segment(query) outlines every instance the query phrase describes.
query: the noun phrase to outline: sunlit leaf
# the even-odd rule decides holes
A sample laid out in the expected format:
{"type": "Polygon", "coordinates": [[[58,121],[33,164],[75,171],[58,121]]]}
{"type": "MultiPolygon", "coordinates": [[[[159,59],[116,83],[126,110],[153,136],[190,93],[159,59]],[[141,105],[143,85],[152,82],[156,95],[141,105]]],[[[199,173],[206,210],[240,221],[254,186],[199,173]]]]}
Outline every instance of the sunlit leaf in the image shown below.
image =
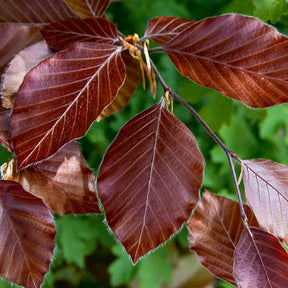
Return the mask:
{"type": "Polygon", "coordinates": [[[90,42],[109,43],[113,44],[117,39],[117,30],[113,23],[103,18],[91,18],[87,19],[70,19],[50,24],[44,28],[41,32],[43,36],[51,48],[58,50],[62,50],[70,46],[76,42],[90,42]]]}
{"type": "Polygon", "coordinates": [[[40,62],[42,60],[52,55],[52,52],[47,45],[45,41],[41,41],[37,43],[30,46],[19,52],[9,64],[9,66],[6,70],[3,76],[2,92],[3,102],[3,106],[7,108],[11,108],[12,107],[18,90],[27,72],[40,62]]]}
{"type": "Polygon", "coordinates": [[[14,180],[19,182],[25,190],[42,199],[49,209],[61,214],[67,214],[72,213],[76,214],[83,213],[100,213],[98,206],[98,202],[94,185],[95,180],[92,172],[86,165],[76,142],[67,143],[67,144],[50,158],[37,164],[32,165],[16,173],[10,173],[7,168],[7,173],[2,172],[6,180],[14,180]]]}
{"type": "Polygon", "coordinates": [[[282,287],[288,287],[288,255],[278,240],[274,235],[253,227],[246,229],[243,232],[236,248],[235,255],[235,266],[234,271],[239,287],[243,288],[282,287]]]}
{"type": "Polygon", "coordinates": [[[0,144],[1,144],[6,147],[9,151],[11,151],[10,142],[10,117],[11,111],[7,109],[4,110],[1,106],[0,111],[0,144]]]}
{"type": "Polygon", "coordinates": [[[49,264],[52,259],[54,244],[55,231],[53,223],[53,218],[47,207],[43,203],[41,199],[35,197],[24,190],[21,185],[13,181],[6,181],[2,180],[0,187],[0,217],[1,215],[0,227],[1,231],[0,236],[0,276],[28,288],[39,288],[45,274],[48,270],[49,264]]]}
{"type": "Polygon", "coordinates": [[[163,243],[174,233],[179,230],[181,226],[189,217],[198,200],[199,187],[201,187],[204,164],[202,155],[199,150],[194,136],[186,126],[166,110],[161,104],[157,104],[136,116],[123,127],[116,139],[108,150],[104,158],[97,181],[99,197],[104,207],[108,224],[131,256],[134,262],[151,250],[163,243]]]}
{"type": "Polygon", "coordinates": [[[137,87],[139,83],[139,79],[138,66],[136,62],[130,55],[128,51],[129,50],[127,50],[122,53],[122,58],[125,64],[126,74],[125,82],[124,83],[117,94],[117,95],[110,105],[109,105],[103,110],[101,114],[97,119],[97,121],[99,121],[104,118],[109,116],[123,109],[128,103],[137,87]]]}
{"type": "MultiPolygon", "coordinates": [[[[234,251],[244,227],[241,217],[238,203],[230,199],[212,194],[210,192],[206,191],[202,200],[193,215],[189,223],[190,235],[190,248],[195,251],[198,255],[200,262],[216,276],[236,286],[236,283],[233,274],[234,251]]],[[[248,206],[245,206],[245,211],[247,215],[249,224],[256,226],[258,226],[257,220],[248,206]]]]}
{"type": "Polygon", "coordinates": [[[183,31],[188,27],[190,27],[195,21],[191,20],[174,17],[160,16],[162,17],[157,17],[150,20],[146,28],[145,34],[145,38],[149,38],[151,39],[160,45],[163,45],[183,31]]]}
{"type": "Polygon", "coordinates": [[[243,177],[245,188],[245,192],[248,203],[253,210],[258,220],[260,225],[270,232],[278,236],[285,241],[286,245],[288,242],[288,219],[287,215],[288,207],[288,167],[265,159],[244,160],[244,172],[243,177]]]}
{"type": "Polygon", "coordinates": [[[18,92],[11,118],[12,139],[18,162],[18,169],[22,168],[32,163],[48,158],[67,142],[84,135],[92,123],[101,113],[106,106],[111,103],[125,79],[125,68],[121,56],[121,48],[110,44],[80,42],[64,51],[44,60],[27,74],[18,92]]]}
{"type": "Polygon", "coordinates": [[[93,17],[102,16],[108,7],[111,1],[112,0],[85,0],[87,1],[79,0],[64,0],[77,15],[82,18],[87,18],[93,16],[93,17]]]}
{"type": "Polygon", "coordinates": [[[45,24],[62,20],[73,17],[75,17],[75,15],[64,1],[60,0],[24,0],[1,0],[0,3],[1,8],[0,13],[0,23],[30,23],[45,24]]]}
{"type": "Polygon", "coordinates": [[[266,107],[286,102],[288,101],[288,49],[288,39],[280,34],[277,30],[257,19],[236,14],[230,14],[212,18],[208,18],[195,23],[191,28],[183,31],[179,35],[168,42],[163,47],[180,73],[186,76],[192,80],[202,85],[216,89],[228,97],[236,99],[247,105],[255,108],[266,107]]]}
{"type": "MultiPolygon", "coordinates": [[[[41,38],[40,27],[34,27],[22,25],[13,25],[11,26],[0,26],[0,35],[1,33],[0,42],[0,73],[2,73],[3,67],[20,51],[25,47],[32,44],[41,38]]],[[[2,12],[2,6],[1,9],[2,12]]]]}

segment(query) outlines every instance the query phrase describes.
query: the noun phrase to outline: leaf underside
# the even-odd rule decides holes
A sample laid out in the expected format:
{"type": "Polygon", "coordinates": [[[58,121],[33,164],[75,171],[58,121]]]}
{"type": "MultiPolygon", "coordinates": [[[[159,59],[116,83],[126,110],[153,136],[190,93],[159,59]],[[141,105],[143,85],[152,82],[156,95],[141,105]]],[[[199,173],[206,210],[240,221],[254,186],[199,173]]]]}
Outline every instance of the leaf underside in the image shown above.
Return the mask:
{"type": "Polygon", "coordinates": [[[257,108],[261,108],[283,103],[288,101],[288,39],[282,35],[275,29],[267,25],[263,22],[257,19],[236,14],[235,13],[202,20],[187,28],[163,46],[164,50],[168,55],[181,74],[202,85],[216,89],[228,97],[233,98],[251,107],[257,108]]]}
{"type": "Polygon", "coordinates": [[[288,287],[288,255],[277,238],[273,235],[257,228],[252,227],[248,229],[245,228],[236,248],[235,255],[235,266],[234,271],[239,287],[244,288],[248,288],[252,287],[256,288],[269,287],[269,288],[276,287],[288,287]]]}
{"type": "Polygon", "coordinates": [[[21,185],[13,181],[7,181],[1,180],[0,191],[0,227],[1,231],[0,236],[0,276],[28,288],[39,288],[43,280],[44,276],[48,271],[49,265],[52,258],[54,246],[54,240],[56,232],[53,225],[53,217],[46,206],[43,203],[41,199],[35,197],[24,190],[21,185]]]}
{"type": "Polygon", "coordinates": [[[97,181],[99,197],[104,207],[108,224],[131,256],[134,262],[151,250],[157,247],[175,233],[189,217],[198,200],[198,194],[201,186],[204,166],[204,161],[193,135],[183,123],[178,120],[160,104],[156,104],[133,118],[121,129],[119,134],[108,150],[104,158],[97,181]]]}
{"type": "Polygon", "coordinates": [[[18,161],[18,169],[47,158],[53,154],[66,143],[85,134],[94,120],[100,115],[102,111],[116,96],[125,79],[125,68],[121,56],[121,48],[110,44],[81,42],[74,45],[66,50],[46,59],[33,69],[26,75],[17,95],[11,118],[12,141],[18,161]]]}
{"type": "Polygon", "coordinates": [[[272,233],[284,240],[287,245],[288,243],[288,222],[287,218],[288,204],[288,167],[274,162],[270,160],[260,159],[244,160],[243,179],[247,201],[252,208],[258,220],[260,225],[272,233]]]}
{"type": "MultiPolygon", "coordinates": [[[[236,246],[238,242],[244,227],[241,217],[238,203],[230,199],[213,194],[207,191],[205,191],[204,197],[193,214],[189,223],[190,237],[189,235],[190,248],[196,252],[202,265],[211,271],[215,276],[224,280],[234,285],[236,285],[233,273],[234,254],[236,246]]],[[[248,220],[249,225],[258,226],[257,220],[249,207],[246,204],[244,207],[248,220]]]]}

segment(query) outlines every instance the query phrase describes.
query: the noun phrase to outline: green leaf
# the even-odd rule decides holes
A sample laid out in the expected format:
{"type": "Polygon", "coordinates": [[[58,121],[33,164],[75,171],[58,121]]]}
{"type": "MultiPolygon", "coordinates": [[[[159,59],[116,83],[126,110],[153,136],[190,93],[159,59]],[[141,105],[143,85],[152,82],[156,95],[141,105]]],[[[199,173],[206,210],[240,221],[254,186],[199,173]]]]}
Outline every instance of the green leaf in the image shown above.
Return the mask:
{"type": "Polygon", "coordinates": [[[130,283],[134,276],[136,271],[137,266],[133,265],[129,256],[128,255],[120,245],[116,245],[111,248],[113,254],[118,257],[109,267],[108,270],[111,276],[110,282],[113,287],[117,287],[121,285],[125,285],[130,283]]]}
{"type": "Polygon", "coordinates": [[[200,114],[211,129],[216,132],[219,131],[223,124],[230,125],[231,125],[234,105],[233,100],[222,96],[221,94],[216,92],[211,92],[208,97],[204,107],[200,110],[200,114]]]}
{"type": "Polygon", "coordinates": [[[254,8],[256,8],[253,5],[253,0],[243,0],[241,1],[237,0],[233,0],[233,1],[224,7],[221,11],[221,13],[237,13],[249,15],[253,15],[254,8]]]}
{"type": "Polygon", "coordinates": [[[284,0],[253,0],[253,3],[255,7],[254,14],[256,17],[260,18],[264,21],[271,21],[272,24],[275,24],[279,19],[282,15],[288,15],[288,3],[284,0]]]}
{"type": "Polygon", "coordinates": [[[172,282],[172,277],[173,269],[168,259],[169,253],[166,245],[155,251],[155,253],[151,254],[146,257],[139,263],[139,267],[138,274],[140,282],[140,288],[159,288],[163,287],[163,282],[168,284],[172,282]]]}

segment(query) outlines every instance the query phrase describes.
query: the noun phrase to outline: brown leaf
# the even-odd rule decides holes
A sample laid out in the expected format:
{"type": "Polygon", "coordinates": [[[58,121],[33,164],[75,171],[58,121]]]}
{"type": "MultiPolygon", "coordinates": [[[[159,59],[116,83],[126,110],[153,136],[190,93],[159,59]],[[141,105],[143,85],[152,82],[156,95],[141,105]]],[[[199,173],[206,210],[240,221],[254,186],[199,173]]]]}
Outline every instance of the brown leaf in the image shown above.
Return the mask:
{"type": "Polygon", "coordinates": [[[121,129],[119,134],[108,150],[104,158],[97,181],[97,185],[99,197],[104,207],[108,224],[131,256],[134,262],[151,250],[163,243],[187,221],[199,198],[199,190],[201,186],[204,166],[203,158],[193,135],[184,124],[177,119],[160,104],[156,104],[133,118],[121,129]]]}
{"type": "Polygon", "coordinates": [[[52,52],[47,45],[46,41],[41,41],[37,43],[30,46],[19,52],[9,64],[9,66],[6,70],[3,76],[2,92],[3,102],[3,106],[7,108],[12,108],[13,104],[15,100],[16,94],[27,72],[40,62],[42,60],[52,55],[52,52]]]}
{"type": "MultiPolygon", "coordinates": [[[[0,36],[1,34],[0,41],[0,73],[2,73],[3,69],[12,58],[20,51],[25,47],[29,46],[37,41],[41,38],[41,34],[39,33],[41,28],[39,27],[34,27],[22,25],[13,25],[9,26],[0,26],[0,36]]],[[[1,9],[2,12],[2,6],[1,9]]]]}
{"type": "Polygon", "coordinates": [[[136,62],[130,55],[127,49],[121,54],[124,62],[125,63],[126,75],[125,81],[123,85],[120,89],[117,95],[113,101],[105,108],[104,109],[101,114],[97,119],[97,121],[99,121],[104,118],[109,116],[123,109],[128,103],[137,87],[138,87],[139,81],[139,77],[138,66],[136,62]]]}
{"type": "Polygon", "coordinates": [[[50,47],[57,50],[62,50],[67,48],[73,44],[77,42],[97,42],[102,43],[113,44],[118,38],[118,33],[116,28],[113,23],[103,18],[91,18],[87,19],[70,19],[59,22],[53,23],[45,27],[41,32],[50,47]]]}
{"type": "Polygon", "coordinates": [[[243,179],[247,201],[254,212],[261,226],[270,232],[278,236],[288,244],[288,220],[287,216],[288,202],[288,167],[269,160],[261,159],[244,160],[243,179]]]}
{"type": "Polygon", "coordinates": [[[1,231],[0,236],[0,275],[5,278],[18,284],[30,288],[39,288],[43,280],[44,276],[48,271],[49,265],[52,259],[54,245],[55,231],[53,223],[53,217],[47,208],[43,203],[41,199],[35,197],[24,190],[21,185],[13,181],[7,181],[1,180],[0,189],[0,218],[0,227],[1,231]]]}
{"type": "Polygon", "coordinates": [[[6,23],[4,24],[13,23],[24,23],[45,24],[62,20],[76,16],[74,14],[65,2],[61,0],[24,0],[1,0],[0,4],[1,8],[0,13],[0,23],[6,23]]]}
{"type": "MultiPolygon", "coordinates": [[[[210,192],[206,191],[202,200],[193,215],[189,223],[190,235],[189,239],[190,243],[190,248],[198,254],[200,262],[216,276],[236,286],[236,283],[233,274],[234,251],[244,227],[241,217],[238,203],[230,199],[212,194],[210,192]]],[[[255,226],[259,226],[253,213],[248,206],[245,205],[245,211],[247,215],[249,224],[255,226]]]]}
{"type": "Polygon", "coordinates": [[[48,208],[59,214],[102,213],[98,207],[98,201],[95,189],[95,181],[93,173],[86,165],[76,142],[73,141],[63,146],[58,152],[48,159],[37,164],[32,165],[16,173],[12,171],[16,169],[12,169],[11,173],[8,167],[2,171],[5,180],[14,180],[22,184],[23,188],[35,196],[41,198],[48,208]]]}
{"type": "Polygon", "coordinates": [[[82,18],[88,18],[92,16],[93,17],[102,16],[108,7],[111,2],[111,0],[87,0],[85,1],[81,0],[64,0],[77,15],[82,18]]]}
{"type": "Polygon", "coordinates": [[[192,26],[191,25],[196,22],[192,20],[191,20],[174,17],[160,16],[162,17],[157,17],[150,20],[146,28],[145,34],[144,38],[149,38],[156,42],[158,44],[162,46],[187,28],[192,26]]]}
{"type": "Polygon", "coordinates": [[[18,92],[11,118],[12,141],[18,161],[18,170],[28,165],[47,158],[53,154],[66,143],[85,134],[94,120],[99,116],[104,108],[114,99],[123,83],[125,76],[125,68],[121,56],[121,48],[110,44],[80,42],[64,51],[44,60],[27,74],[18,92]]]}
{"type": "Polygon", "coordinates": [[[164,45],[163,47],[180,73],[186,76],[192,80],[202,85],[216,89],[228,97],[233,98],[251,107],[257,108],[266,107],[286,102],[288,101],[288,39],[280,34],[277,30],[257,19],[236,14],[231,14],[205,19],[198,22],[191,27],[193,29],[187,29],[164,45]]]}
{"type": "Polygon", "coordinates": [[[247,227],[243,232],[236,248],[235,255],[235,266],[234,271],[239,287],[244,288],[283,287],[288,287],[288,255],[281,245],[278,239],[273,235],[259,229],[251,227],[248,231],[247,227]]]}
{"type": "Polygon", "coordinates": [[[0,111],[0,144],[4,145],[9,151],[13,150],[11,149],[10,140],[10,118],[11,110],[3,109],[1,106],[0,111]]]}

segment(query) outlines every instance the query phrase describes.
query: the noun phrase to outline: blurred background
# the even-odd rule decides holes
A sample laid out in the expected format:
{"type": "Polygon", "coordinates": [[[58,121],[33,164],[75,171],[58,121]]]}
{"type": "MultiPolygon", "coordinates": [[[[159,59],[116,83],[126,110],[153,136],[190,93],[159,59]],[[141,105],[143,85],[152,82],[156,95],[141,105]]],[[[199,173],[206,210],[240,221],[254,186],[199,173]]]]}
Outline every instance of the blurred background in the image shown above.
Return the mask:
{"type": "MultiPolygon", "coordinates": [[[[197,255],[189,251],[188,232],[186,226],[161,247],[139,261],[136,265],[132,265],[130,259],[107,226],[103,215],[76,215],[61,216],[55,214],[55,223],[57,231],[54,259],[41,287],[46,288],[59,287],[63,288],[110,287],[170,288],[233,287],[228,284],[215,278],[199,263],[197,255]]],[[[256,158],[266,158],[288,165],[287,149],[288,145],[288,106],[284,105],[261,110],[247,108],[243,104],[227,98],[212,90],[198,86],[180,75],[173,66],[167,56],[161,54],[151,55],[167,84],[196,109],[213,131],[217,133],[229,149],[243,159],[256,158]]],[[[198,20],[206,17],[232,12],[255,16],[277,27],[282,33],[287,34],[288,28],[288,10],[279,7],[271,6],[276,1],[262,0],[156,0],[124,0],[113,2],[107,12],[107,17],[126,35],[136,33],[143,36],[148,20],[157,16],[174,16],[198,20]]],[[[121,127],[132,117],[160,100],[164,92],[158,87],[156,99],[154,101],[149,90],[143,91],[141,83],[127,107],[120,112],[92,125],[86,136],[79,140],[78,143],[89,167],[97,174],[103,155],[121,127]]],[[[175,102],[174,115],[186,124],[195,135],[206,163],[203,187],[217,194],[236,199],[231,174],[225,154],[209,137],[205,131],[184,107],[175,102]]],[[[10,159],[11,155],[0,144],[0,165],[10,159]]],[[[20,287],[0,278],[0,287],[20,287]]]]}

